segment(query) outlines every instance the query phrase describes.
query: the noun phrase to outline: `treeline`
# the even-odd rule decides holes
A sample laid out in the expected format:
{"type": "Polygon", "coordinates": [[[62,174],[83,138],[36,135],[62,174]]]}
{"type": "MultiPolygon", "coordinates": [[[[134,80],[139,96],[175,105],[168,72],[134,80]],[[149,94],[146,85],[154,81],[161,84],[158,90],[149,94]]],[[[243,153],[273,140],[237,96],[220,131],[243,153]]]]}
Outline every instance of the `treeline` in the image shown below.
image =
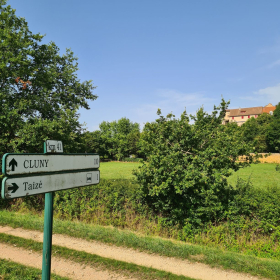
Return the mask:
{"type": "Polygon", "coordinates": [[[91,132],[88,131],[82,134],[82,143],[84,151],[82,152],[93,153],[98,153],[102,159],[120,160],[124,160],[130,156],[136,157],[143,156],[140,151],[139,140],[140,142],[140,127],[138,123],[133,123],[127,118],[122,118],[117,121],[107,122],[103,121],[99,126],[99,130],[91,132]]]}
{"type": "MultiPolygon", "coordinates": [[[[91,132],[87,131],[81,137],[84,152],[94,152],[99,154],[103,159],[122,160],[128,160],[129,157],[138,158],[145,158],[149,155],[149,151],[147,149],[148,144],[145,139],[146,135],[150,130],[150,123],[146,124],[141,133],[139,124],[131,122],[128,118],[121,118],[120,120],[111,122],[102,122],[99,126],[99,130],[91,132]]],[[[279,103],[273,115],[266,113],[262,114],[256,118],[251,118],[240,127],[235,123],[231,123],[230,126],[229,133],[239,135],[242,140],[251,146],[251,152],[264,153],[274,153],[280,151],[280,107],[279,103]]]]}

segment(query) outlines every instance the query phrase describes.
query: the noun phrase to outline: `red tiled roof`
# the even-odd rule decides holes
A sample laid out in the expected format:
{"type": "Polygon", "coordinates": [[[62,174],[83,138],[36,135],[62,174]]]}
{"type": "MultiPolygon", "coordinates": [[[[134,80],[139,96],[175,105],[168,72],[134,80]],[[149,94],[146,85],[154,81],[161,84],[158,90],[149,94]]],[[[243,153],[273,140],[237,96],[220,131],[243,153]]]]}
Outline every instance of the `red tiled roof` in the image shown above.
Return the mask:
{"type": "Polygon", "coordinates": [[[276,106],[271,106],[273,107],[264,107],[263,109],[263,113],[270,113],[271,110],[273,112],[276,108],[276,106]]]}
{"type": "Polygon", "coordinates": [[[263,107],[250,107],[252,108],[247,108],[231,109],[230,112],[229,117],[238,116],[255,115],[259,115],[263,113],[263,107]]]}

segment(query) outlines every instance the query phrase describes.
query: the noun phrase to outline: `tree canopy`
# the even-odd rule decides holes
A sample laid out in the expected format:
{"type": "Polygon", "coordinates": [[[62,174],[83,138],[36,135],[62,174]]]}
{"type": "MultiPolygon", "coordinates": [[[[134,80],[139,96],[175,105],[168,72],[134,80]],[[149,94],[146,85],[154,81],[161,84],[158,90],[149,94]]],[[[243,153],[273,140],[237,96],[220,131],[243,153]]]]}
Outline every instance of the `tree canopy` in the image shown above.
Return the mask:
{"type": "Polygon", "coordinates": [[[30,141],[43,140],[49,138],[64,138],[66,142],[73,141],[76,136],[67,132],[71,126],[74,131],[78,132],[82,129],[78,120],[77,109],[81,107],[89,109],[88,100],[94,100],[98,97],[92,93],[94,87],[91,80],[82,82],[78,79],[77,74],[78,66],[77,59],[71,50],[67,49],[65,53],[61,54],[57,45],[53,42],[46,44],[42,43],[43,36],[39,34],[34,34],[29,30],[28,25],[25,19],[17,16],[14,9],[8,5],[6,0],[0,0],[0,57],[1,61],[0,66],[0,99],[1,103],[0,112],[0,129],[1,133],[0,142],[0,148],[1,154],[8,152],[22,150],[29,151],[33,151],[36,145],[41,148],[42,142],[35,143],[30,141]],[[37,137],[31,137],[24,145],[22,139],[28,139],[28,135],[35,135],[36,133],[37,137]]]}
{"type": "Polygon", "coordinates": [[[119,160],[134,154],[134,155],[138,154],[138,144],[140,136],[140,128],[138,123],[132,123],[129,119],[124,117],[116,121],[109,122],[103,121],[99,126],[99,130],[93,132],[89,132],[85,133],[83,137],[86,149],[87,152],[94,151],[98,152],[103,158],[115,159],[119,160]]]}
{"type": "Polygon", "coordinates": [[[273,113],[273,117],[277,119],[280,119],[280,101],[276,106],[276,108],[273,113]]]}

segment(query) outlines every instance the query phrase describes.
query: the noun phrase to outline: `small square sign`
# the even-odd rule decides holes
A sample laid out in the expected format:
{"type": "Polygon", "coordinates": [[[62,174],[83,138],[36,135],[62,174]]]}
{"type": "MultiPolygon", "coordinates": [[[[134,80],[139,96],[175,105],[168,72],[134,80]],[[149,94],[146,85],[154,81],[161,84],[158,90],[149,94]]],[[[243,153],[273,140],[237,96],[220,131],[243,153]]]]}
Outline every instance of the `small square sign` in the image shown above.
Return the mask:
{"type": "Polygon", "coordinates": [[[86,183],[92,183],[92,173],[87,173],[86,178],[86,183]]]}
{"type": "Polygon", "coordinates": [[[52,140],[46,140],[45,143],[45,152],[48,153],[63,153],[63,148],[62,141],[52,140]]]}

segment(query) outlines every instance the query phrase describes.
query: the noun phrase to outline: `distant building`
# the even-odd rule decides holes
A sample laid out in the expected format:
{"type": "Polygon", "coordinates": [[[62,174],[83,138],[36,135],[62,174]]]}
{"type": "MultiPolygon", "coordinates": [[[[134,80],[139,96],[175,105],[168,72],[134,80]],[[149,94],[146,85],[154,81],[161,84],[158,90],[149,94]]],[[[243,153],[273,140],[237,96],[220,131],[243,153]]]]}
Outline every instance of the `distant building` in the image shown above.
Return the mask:
{"type": "Polygon", "coordinates": [[[223,123],[224,124],[231,122],[235,122],[240,126],[249,119],[252,118],[256,118],[263,113],[267,113],[272,115],[274,110],[276,109],[276,106],[274,106],[270,103],[264,107],[254,107],[246,108],[232,109],[228,109],[227,108],[225,117],[223,123]]]}

